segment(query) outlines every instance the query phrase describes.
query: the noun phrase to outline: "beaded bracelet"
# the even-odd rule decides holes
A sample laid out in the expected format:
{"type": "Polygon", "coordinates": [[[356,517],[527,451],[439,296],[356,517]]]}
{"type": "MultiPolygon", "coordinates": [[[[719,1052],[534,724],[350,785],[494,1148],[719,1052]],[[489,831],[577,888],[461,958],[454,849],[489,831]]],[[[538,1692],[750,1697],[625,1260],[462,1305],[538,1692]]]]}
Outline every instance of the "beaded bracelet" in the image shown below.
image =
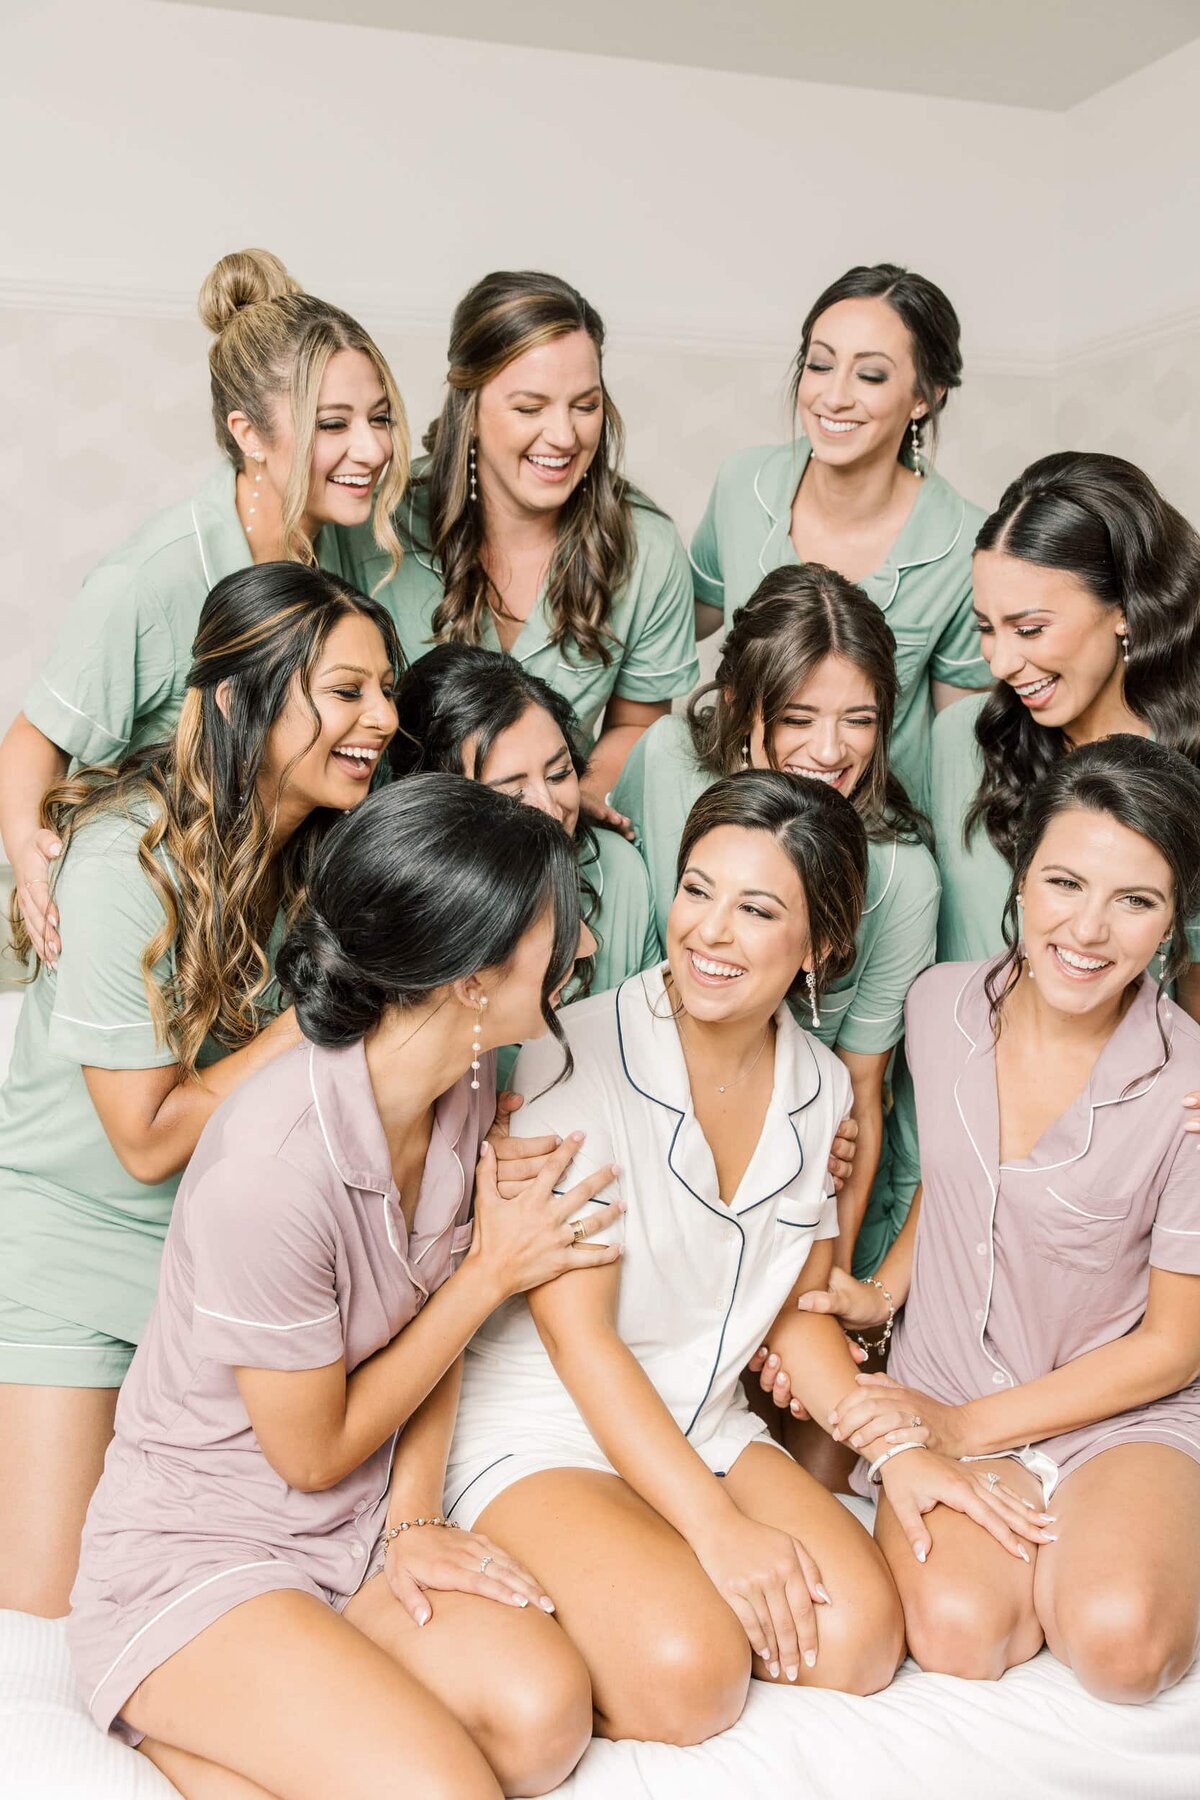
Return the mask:
{"type": "Polygon", "coordinates": [[[388,1545],[402,1534],[412,1529],[428,1526],[436,1526],[451,1529],[459,1529],[458,1524],[441,1515],[422,1517],[403,1521],[387,1530],[383,1538],[384,1545],[388,1545]]]}
{"type": "Polygon", "coordinates": [[[892,1295],[881,1282],[874,1278],[859,1278],[862,1284],[874,1286],[884,1297],[888,1307],[889,1315],[881,1336],[875,1343],[868,1342],[862,1334],[854,1331],[853,1336],[863,1349],[869,1352],[881,1353],[886,1350],[893,1328],[896,1310],[892,1295]]]}

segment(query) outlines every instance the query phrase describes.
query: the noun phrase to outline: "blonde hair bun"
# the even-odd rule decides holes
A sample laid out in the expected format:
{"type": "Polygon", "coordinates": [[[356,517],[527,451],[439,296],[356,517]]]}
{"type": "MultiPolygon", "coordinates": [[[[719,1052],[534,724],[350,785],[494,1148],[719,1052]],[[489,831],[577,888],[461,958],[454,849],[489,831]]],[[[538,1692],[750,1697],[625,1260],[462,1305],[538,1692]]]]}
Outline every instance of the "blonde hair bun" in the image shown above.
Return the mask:
{"type": "Polygon", "coordinates": [[[252,248],[228,254],[220,259],[205,279],[199,294],[198,309],[201,320],[209,331],[217,335],[223,332],[238,312],[252,305],[284,296],[301,294],[304,290],[291,277],[282,261],[272,253],[262,249],[252,248]]]}

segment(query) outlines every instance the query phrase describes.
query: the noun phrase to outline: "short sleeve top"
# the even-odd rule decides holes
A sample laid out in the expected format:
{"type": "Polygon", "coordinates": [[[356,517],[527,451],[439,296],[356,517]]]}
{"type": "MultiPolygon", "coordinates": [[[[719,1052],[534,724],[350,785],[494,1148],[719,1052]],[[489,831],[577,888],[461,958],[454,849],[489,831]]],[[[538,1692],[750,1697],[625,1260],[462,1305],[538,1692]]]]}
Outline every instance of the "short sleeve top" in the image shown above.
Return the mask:
{"type": "Polygon", "coordinates": [[[1200,1181],[1181,1099],[1200,1086],[1200,1028],[1169,999],[1156,1003],[1155,983],[1143,975],[1132,1003],[1098,1058],[1086,1088],[1023,1158],[1001,1164],[993,1029],[984,984],[989,964],[939,964],[914,986],[908,1002],[906,1050],[915,1089],[924,1195],[915,1244],[911,1292],[893,1339],[889,1369],[899,1379],[956,1405],[1028,1381],[1127,1333],[1145,1312],[1150,1267],[1200,1275],[1200,1181]],[[1159,1018],[1171,1052],[1165,1061],[1159,1018]]]}
{"type": "MultiPolygon", "coordinates": [[[[672,521],[636,495],[629,500],[635,539],[634,561],[627,579],[611,596],[607,628],[611,661],[583,655],[574,641],[551,642],[553,623],[542,594],[519,634],[510,653],[568,700],[585,730],[593,733],[610,697],[640,702],[662,702],[690,692],[699,678],[691,582],[686,553],[672,521]]],[[[427,491],[418,471],[394,520],[406,552],[398,573],[378,591],[378,599],[392,611],[406,657],[413,662],[435,642],[431,622],[443,597],[442,572],[428,546],[427,491]]],[[[361,561],[371,592],[386,572],[385,559],[365,541],[361,527],[352,537],[354,557],[361,561]]],[[[502,647],[489,614],[480,641],[485,648],[499,651],[502,647]]]]}
{"type": "Polygon", "coordinates": [[[86,1523],[83,1565],[106,1535],[126,1530],[204,1534],[303,1564],[316,1581],[338,1592],[354,1592],[386,1510],[392,1438],[344,1480],[324,1492],[299,1492],[274,1471],[259,1446],[235,1382],[238,1366],[297,1372],[344,1361],[348,1374],[393,1340],[452,1272],[470,1245],[473,1167],[495,1107],[490,1057],[478,1092],[464,1075],[438,1102],[411,1233],[407,1229],[361,1041],[333,1051],[304,1041],[246,1080],[209,1120],[183,1179],[163,1256],[161,1282],[150,1324],[120,1393],[112,1448],[86,1523]]]}
{"type": "MultiPolygon", "coordinates": [[[[857,955],[851,971],[819,997],[820,1024],[811,1030],[824,1043],[852,1053],[877,1054],[889,1050],[902,1037],[904,1000],[911,982],[933,961],[938,904],[937,870],[930,852],[922,844],[894,839],[869,843],[866,902],[857,937],[857,955]]],[[[667,917],[676,889],[676,861],[683,828],[693,803],[715,779],[697,763],[686,718],[674,715],[656,721],[635,743],[614,792],[613,803],[633,822],[650,877],[660,940],[665,947],[667,917]]]]}
{"type": "MultiPolygon", "coordinates": [[[[253,559],[235,504],[236,473],[228,463],[219,465],[199,493],[158,513],[89,574],[61,629],[55,647],[25,699],[23,712],[38,729],[79,763],[115,762],[130,750],[171,734],[179,714],[201,610],[211,588],[225,576],[250,565],[253,559]]],[[[316,545],[321,566],[356,582],[345,533],[329,525],[320,534],[316,545]]]]}
{"type": "MultiPolygon", "coordinates": [[[[925,475],[911,512],[881,567],[857,583],[884,613],[896,641],[896,659],[900,688],[891,749],[892,767],[918,805],[925,803],[933,710],[930,678],[966,688],[986,688],[992,679],[981,653],[971,606],[971,556],[984,511],[961,497],[939,473],[925,475]]],[[[691,543],[691,559],[696,599],[723,610],[726,626],[770,571],[800,563],[790,536],[791,508],[812,449],[803,436],[789,444],[738,451],[721,466],[704,516],[691,543]]]]}
{"type": "MultiPolygon", "coordinates": [[[[166,923],[161,899],[138,861],[146,820],[114,812],[97,814],[74,833],[56,871],[54,895],[62,921],[62,949],[56,969],[43,963],[23,998],[8,1076],[0,1092],[0,1290],[33,1306],[126,1341],[139,1339],[153,1299],[161,1250],[179,1177],[145,1185],[128,1174],[113,1150],[88,1093],[83,1069],[135,1070],[169,1066],[178,1060],[170,1046],[157,1039],[142,967],[143,952],[166,923]]],[[[151,974],[161,987],[171,980],[174,953],[169,949],[151,974]]],[[[279,1009],[273,981],[260,999],[264,1022],[279,1009]]],[[[210,1038],[201,1055],[202,1065],[224,1053],[210,1038]]],[[[169,881],[169,866],[160,847],[155,856],[169,881]]]]}

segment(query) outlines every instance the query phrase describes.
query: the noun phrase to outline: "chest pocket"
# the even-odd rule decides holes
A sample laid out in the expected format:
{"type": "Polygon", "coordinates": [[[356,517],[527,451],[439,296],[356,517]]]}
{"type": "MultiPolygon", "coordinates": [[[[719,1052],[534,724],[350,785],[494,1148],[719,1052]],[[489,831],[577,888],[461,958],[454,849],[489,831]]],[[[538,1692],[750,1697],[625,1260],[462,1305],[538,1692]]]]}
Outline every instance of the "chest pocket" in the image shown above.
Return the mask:
{"type": "Polygon", "coordinates": [[[1062,1183],[1045,1189],[1045,1197],[1036,1208],[1032,1233],[1036,1249],[1046,1259],[1065,1268],[1097,1275],[1111,1271],[1119,1250],[1133,1199],[1108,1192],[1097,1194],[1062,1183]]]}
{"type": "Polygon", "coordinates": [[[777,1196],[774,1203],[776,1216],[776,1242],[795,1244],[803,1232],[815,1230],[820,1222],[821,1214],[820,1203],[812,1199],[800,1199],[790,1196],[785,1192],[777,1196]]]}
{"type": "Polygon", "coordinates": [[[926,629],[892,626],[896,646],[896,665],[899,684],[902,691],[907,692],[920,678],[928,661],[929,653],[930,631],[926,629]]]}
{"type": "Polygon", "coordinates": [[[452,1269],[457,1269],[470,1247],[473,1235],[473,1222],[469,1220],[466,1224],[455,1226],[452,1231],[450,1251],[452,1269]]]}

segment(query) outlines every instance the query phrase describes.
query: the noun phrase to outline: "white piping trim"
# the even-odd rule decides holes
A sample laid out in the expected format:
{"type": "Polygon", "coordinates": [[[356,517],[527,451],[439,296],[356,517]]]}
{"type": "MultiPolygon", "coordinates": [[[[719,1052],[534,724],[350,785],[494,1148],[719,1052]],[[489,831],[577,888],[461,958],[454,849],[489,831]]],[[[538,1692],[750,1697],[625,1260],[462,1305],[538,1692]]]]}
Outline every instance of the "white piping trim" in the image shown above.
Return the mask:
{"type": "Polygon", "coordinates": [[[765,576],[770,573],[763,560],[767,546],[775,532],[780,522],[780,518],[773,514],[763,498],[758,485],[762,466],[761,463],[755,473],[753,484],[753,490],[755,495],[771,523],[770,528],[761,546],[758,558],[758,565],[761,573],[765,576]]]}
{"type": "Polygon", "coordinates": [[[985,661],[981,654],[972,658],[960,659],[953,659],[943,656],[939,658],[943,663],[953,667],[963,667],[972,666],[985,661]]]}
{"type": "Polygon", "coordinates": [[[57,702],[70,712],[81,718],[101,732],[113,743],[119,745],[127,745],[131,740],[113,733],[105,726],[88,714],[67,700],[53,688],[43,675],[38,675],[41,683],[57,702]]]}
{"type": "Polygon", "coordinates": [[[88,1352],[96,1354],[106,1354],[120,1343],[117,1339],[111,1343],[102,1345],[86,1344],[44,1344],[32,1341],[0,1339],[0,1348],[12,1348],[33,1351],[39,1353],[43,1351],[59,1351],[88,1352]]]}
{"type": "Polygon", "coordinates": [[[103,1032],[114,1032],[132,1029],[140,1029],[150,1025],[151,1021],[145,1020],[113,1025],[102,1025],[87,1021],[54,1010],[51,1017],[56,1021],[70,1023],[88,1029],[93,1029],[103,1032]]]}
{"type": "Polygon", "coordinates": [[[1200,1237],[1200,1230],[1195,1230],[1184,1228],[1175,1228],[1164,1226],[1155,1221],[1153,1226],[1154,1230],[1172,1235],[1180,1235],[1196,1237],[1200,1237]]]}
{"type": "Polygon", "coordinates": [[[217,1580],[255,1567],[278,1566],[280,1558],[263,1559],[216,1572],[194,1587],[177,1596],[142,1626],[124,1646],[103,1674],[88,1700],[89,1712],[101,1689],[129,1651],[159,1620],[176,1607],[217,1580]]]}
{"type": "Polygon", "coordinates": [[[898,856],[898,838],[894,838],[892,844],[892,855],[887,877],[883,890],[872,904],[863,908],[863,916],[873,912],[887,895],[895,872],[898,856]]]}
{"type": "Polygon", "coordinates": [[[847,1017],[856,1022],[887,1024],[902,1016],[904,1008],[903,1004],[886,1015],[864,1015],[851,1012],[847,1017]]]}
{"type": "Polygon", "coordinates": [[[712,586],[719,587],[724,591],[725,585],[724,580],[711,575],[697,564],[689,548],[688,555],[689,564],[701,580],[712,586]]]}
{"type": "Polygon", "coordinates": [[[203,541],[196,513],[195,500],[191,504],[190,511],[193,527],[196,536],[204,582],[207,589],[211,589],[214,584],[211,577],[204,551],[203,541]]]}
{"type": "Polygon", "coordinates": [[[265,1322],[250,1320],[224,1314],[205,1308],[194,1302],[194,1311],[211,1318],[245,1327],[275,1331],[290,1331],[307,1328],[339,1317],[339,1310],[336,1306],[327,1314],[289,1324],[269,1324],[265,1322]]]}
{"type": "MultiPolygon", "coordinates": [[[[631,679],[638,680],[646,680],[657,677],[662,677],[679,673],[690,668],[697,659],[693,656],[682,663],[663,669],[656,667],[651,671],[644,675],[633,672],[631,679]]],[[[563,662],[560,658],[560,665],[577,671],[577,665],[563,662]]],[[[622,698],[613,687],[615,697],[622,698]]],[[[618,684],[621,677],[619,673],[618,684]]]]}
{"type": "Polygon", "coordinates": [[[1100,1214],[1092,1212],[1075,1204],[1068,1200],[1047,1184],[1046,1190],[1061,1206],[1077,1215],[1097,1222],[1122,1224],[1128,1217],[1128,1212],[1118,1215],[1100,1214]]]}
{"type": "Polygon", "coordinates": [[[310,1091],[312,1092],[314,1107],[326,1149],[332,1165],[345,1186],[353,1186],[341,1169],[334,1154],[322,1114],[316,1088],[313,1064],[315,1053],[315,1045],[310,1045],[309,1070],[310,1091]]]}

